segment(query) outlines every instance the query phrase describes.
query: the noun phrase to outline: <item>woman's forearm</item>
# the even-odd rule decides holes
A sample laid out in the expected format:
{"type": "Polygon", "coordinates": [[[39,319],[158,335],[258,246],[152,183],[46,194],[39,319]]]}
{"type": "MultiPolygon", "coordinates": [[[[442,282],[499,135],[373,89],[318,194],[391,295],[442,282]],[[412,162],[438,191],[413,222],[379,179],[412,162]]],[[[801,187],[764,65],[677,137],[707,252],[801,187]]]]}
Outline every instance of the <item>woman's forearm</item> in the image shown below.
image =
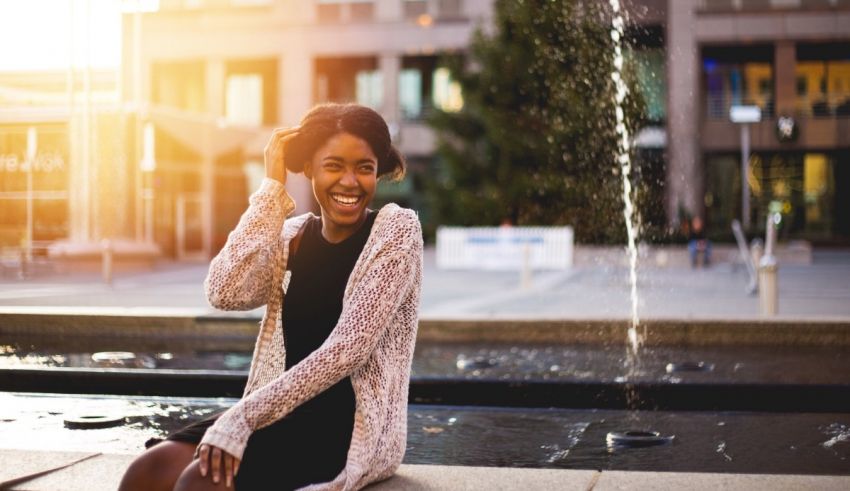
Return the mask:
{"type": "Polygon", "coordinates": [[[280,182],[266,178],[258,191],[250,197],[250,206],[243,215],[235,229],[231,232],[224,247],[212,261],[208,275],[204,283],[207,299],[213,307],[223,310],[250,310],[261,306],[266,303],[271,285],[275,261],[280,253],[277,243],[286,216],[294,210],[295,205],[280,182]]]}

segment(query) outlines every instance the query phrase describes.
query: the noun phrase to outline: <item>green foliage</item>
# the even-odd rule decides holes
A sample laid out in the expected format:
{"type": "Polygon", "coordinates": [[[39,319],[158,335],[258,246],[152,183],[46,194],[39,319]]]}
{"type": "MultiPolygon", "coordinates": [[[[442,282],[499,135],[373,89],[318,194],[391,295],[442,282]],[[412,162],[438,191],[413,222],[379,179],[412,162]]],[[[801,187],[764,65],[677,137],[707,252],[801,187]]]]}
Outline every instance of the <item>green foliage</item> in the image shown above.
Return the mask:
{"type": "MultiPolygon", "coordinates": [[[[496,1],[492,33],[476,32],[466,59],[455,58],[445,61],[462,87],[464,109],[457,113],[436,112],[428,121],[438,134],[438,168],[428,188],[432,207],[439,223],[462,225],[496,225],[507,219],[518,225],[574,225],[578,240],[586,242],[620,241],[624,238],[622,188],[616,156],[614,86],[611,77],[614,53],[610,30],[611,15],[606,2],[563,0],[496,1]]],[[[635,123],[643,105],[632,89],[625,108],[627,122],[635,123]]]]}

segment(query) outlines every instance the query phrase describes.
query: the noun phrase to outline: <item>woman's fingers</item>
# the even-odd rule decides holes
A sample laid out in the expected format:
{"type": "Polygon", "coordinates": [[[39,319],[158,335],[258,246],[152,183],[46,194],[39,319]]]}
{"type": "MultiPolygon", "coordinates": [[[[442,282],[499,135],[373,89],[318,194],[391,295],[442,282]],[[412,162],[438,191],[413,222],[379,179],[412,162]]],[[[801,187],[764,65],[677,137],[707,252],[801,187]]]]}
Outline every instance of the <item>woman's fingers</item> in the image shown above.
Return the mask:
{"type": "Polygon", "coordinates": [[[280,128],[275,128],[273,131],[273,135],[279,135],[284,136],[282,135],[290,134],[296,132],[300,129],[300,126],[292,126],[294,127],[280,128]]]}
{"type": "Polygon", "coordinates": [[[199,466],[200,472],[202,477],[206,477],[208,469],[209,461],[209,445],[202,444],[199,448],[199,466]]]}
{"type": "Polygon", "coordinates": [[[240,459],[238,459],[234,457],[234,467],[233,474],[235,477],[238,473],[239,467],[241,462],[240,459]]]}
{"type": "Polygon", "coordinates": [[[290,128],[279,128],[274,130],[270,139],[265,149],[265,158],[266,176],[277,180],[285,184],[286,173],[284,159],[284,150],[286,143],[298,134],[299,127],[292,127],[290,128]]]}
{"type": "Polygon", "coordinates": [[[222,455],[222,451],[217,447],[213,447],[212,454],[212,460],[211,464],[212,476],[213,483],[217,484],[220,480],[220,475],[222,455]]]}
{"type": "Polygon", "coordinates": [[[224,458],[225,460],[225,475],[226,487],[231,487],[233,481],[234,471],[234,459],[231,455],[226,453],[224,458]]]}

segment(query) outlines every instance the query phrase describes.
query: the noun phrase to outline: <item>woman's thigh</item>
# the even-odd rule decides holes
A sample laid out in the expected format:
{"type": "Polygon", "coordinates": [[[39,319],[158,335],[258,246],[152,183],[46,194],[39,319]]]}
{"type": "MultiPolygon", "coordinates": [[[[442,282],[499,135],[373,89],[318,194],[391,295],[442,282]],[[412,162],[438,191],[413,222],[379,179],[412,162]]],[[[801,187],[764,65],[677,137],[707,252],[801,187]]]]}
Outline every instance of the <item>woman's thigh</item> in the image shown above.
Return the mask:
{"type": "Polygon", "coordinates": [[[119,487],[119,491],[134,491],[138,490],[163,491],[171,491],[183,471],[191,464],[196,446],[190,443],[170,441],[164,441],[147,450],[135,459],[126,470],[119,487]]]}

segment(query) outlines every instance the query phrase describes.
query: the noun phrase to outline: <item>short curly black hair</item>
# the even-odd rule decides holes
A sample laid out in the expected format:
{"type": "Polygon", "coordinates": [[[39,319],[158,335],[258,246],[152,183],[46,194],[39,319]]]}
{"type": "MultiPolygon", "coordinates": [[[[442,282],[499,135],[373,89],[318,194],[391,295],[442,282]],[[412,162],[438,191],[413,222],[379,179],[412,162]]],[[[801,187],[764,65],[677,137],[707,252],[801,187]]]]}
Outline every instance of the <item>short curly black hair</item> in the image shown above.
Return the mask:
{"type": "Polygon", "coordinates": [[[335,103],[317,105],[305,115],[300,124],[299,133],[286,145],[285,162],[288,170],[295,173],[301,173],[319,148],[330,138],[342,132],[347,132],[366,141],[378,160],[377,177],[387,176],[392,180],[399,180],[403,178],[406,166],[404,156],[392,145],[388,127],[383,118],[374,110],[364,106],[352,103],[343,104],[335,103]]]}

